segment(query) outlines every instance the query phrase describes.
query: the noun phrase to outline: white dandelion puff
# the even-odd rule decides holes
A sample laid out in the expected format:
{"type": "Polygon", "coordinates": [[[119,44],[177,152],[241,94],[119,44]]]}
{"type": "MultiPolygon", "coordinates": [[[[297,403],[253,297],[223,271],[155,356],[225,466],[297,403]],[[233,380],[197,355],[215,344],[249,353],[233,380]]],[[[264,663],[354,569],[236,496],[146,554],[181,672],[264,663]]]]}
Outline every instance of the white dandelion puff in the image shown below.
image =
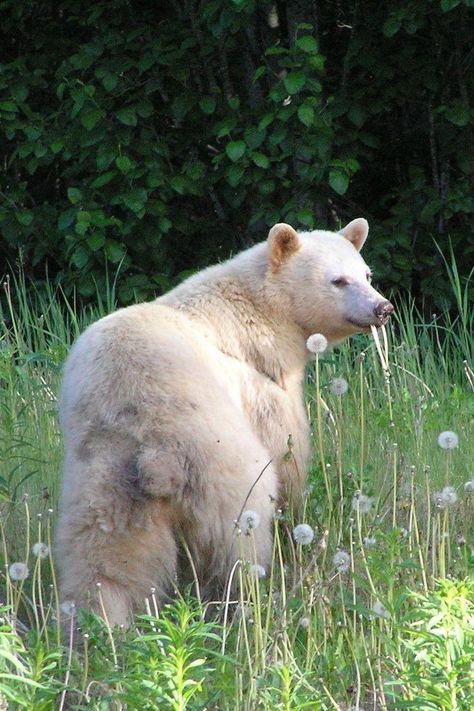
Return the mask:
{"type": "Polygon", "coordinates": [[[445,507],[449,507],[455,505],[458,500],[458,496],[456,492],[454,487],[450,486],[445,486],[441,493],[442,499],[445,507]]]}
{"type": "Polygon", "coordinates": [[[250,530],[258,528],[260,524],[260,516],[257,511],[250,510],[246,510],[241,516],[238,523],[243,533],[249,533],[250,530]]]}
{"type": "Polygon", "coordinates": [[[314,530],[307,524],[298,524],[293,530],[293,537],[296,543],[302,545],[306,545],[310,544],[313,540],[314,536],[314,530]]]}
{"type": "Polygon", "coordinates": [[[20,581],[24,580],[28,577],[29,573],[28,567],[25,563],[21,562],[15,562],[10,565],[9,570],[9,575],[12,580],[16,581],[20,581]]]}
{"type": "Polygon", "coordinates": [[[333,563],[339,572],[345,572],[349,570],[350,566],[350,554],[343,550],[339,550],[341,551],[337,551],[333,557],[333,563]]]}
{"type": "Polygon", "coordinates": [[[373,498],[365,495],[360,492],[353,497],[352,502],[352,510],[360,514],[364,514],[368,513],[372,510],[373,506],[373,498]]]}
{"type": "Polygon", "coordinates": [[[368,536],[364,537],[363,542],[364,546],[369,547],[373,547],[375,546],[377,542],[375,537],[371,537],[368,536]]]}
{"type": "Polygon", "coordinates": [[[345,394],[348,390],[348,383],[346,379],[342,377],[334,379],[331,383],[330,387],[330,391],[335,395],[341,396],[345,394]]]}
{"type": "Polygon", "coordinates": [[[49,548],[47,544],[43,542],[38,542],[33,545],[32,550],[33,555],[37,557],[37,558],[44,559],[49,555],[49,548]]]}
{"type": "Polygon", "coordinates": [[[60,609],[61,613],[65,616],[71,616],[74,614],[75,610],[75,604],[73,601],[69,600],[64,600],[60,605],[60,609]]]}
{"type": "Polygon", "coordinates": [[[452,449],[458,446],[458,440],[459,442],[458,436],[455,432],[449,431],[444,431],[439,434],[437,441],[439,446],[443,449],[452,449]]]}
{"type": "Polygon", "coordinates": [[[308,629],[310,625],[310,621],[309,617],[305,617],[307,616],[303,617],[299,620],[299,626],[303,628],[304,629],[308,629]]]}
{"type": "Polygon", "coordinates": [[[464,490],[466,494],[470,494],[474,493],[474,478],[470,480],[464,483],[464,490]]]}
{"type": "Polygon", "coordinates": [[[438,508],[443,509],[451,507],[455,505],[458,500],[458,496],[453,486],[446,486],[440,491],[433,492],[432,496],[433,502],[438,508]]]}
{"type": "Polygon", "coordinates": [[[325,336],[321,333],[317,333],[312,335],[308,338],[306,342],[306,346],[309,351],[314,354],[321,354],[325,352],[328,346],[328,342],[325,336]]]}
{"type": "Polygon", "coordinates": [[[266,577],[266,571],[264,567],[258,564],[255,564],[251,565],[250,570],[251,575],[255,576],[256,578],[261,579],[266,577]]]}
{"type": "Polygon", "coordinates": [[[380,600],[376,600],[373,605],[372,609],[374,613],[376,616],[381,618],[388,619],[390,618],[390,614],[389,612],[385,607],[380,600]]]}

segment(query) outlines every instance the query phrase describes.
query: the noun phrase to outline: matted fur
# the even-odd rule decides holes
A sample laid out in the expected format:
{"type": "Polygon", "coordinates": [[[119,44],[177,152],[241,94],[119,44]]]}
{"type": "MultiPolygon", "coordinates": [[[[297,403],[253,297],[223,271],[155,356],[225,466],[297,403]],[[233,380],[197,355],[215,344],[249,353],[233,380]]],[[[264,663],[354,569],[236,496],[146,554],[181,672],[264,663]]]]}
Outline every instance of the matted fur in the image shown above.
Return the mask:
{"type": "MultiPolygon", "coordinates": [[[[235,521],[244,508],[258,511],[261,521],[254,534],[259,565],[268,566],[271,558],[271,523],[276,499],[298,502],[304,488],[309,456],[309,427],[302,394],[307,336],[320,331],[333,343],[381,320],[374,317],[374,308],[385,301],[367,282],[366,265],[351,241],[360,245],[368,223],[358,219],[346,227],[343,235],[325,232],[297,234],[289,225],[278,225],[268,239],[225,263],[202,271],[156,301],[124,308],[90,326],[74,345],[65,367],[60,411],[65,443],[65,470],[57,538],[62,598],[100,611],[97,582],[107,617],[112,624],[125,623],[154,586],[160,599],[173,589],[179,571],[179,540],[185,540],[205,590],[219,590],[238,554],[235,521]],[[332,282],[340,273],[351,282],[342,290],[332,282]]],[[[242,535],[244,550],[250,539],[242,535]]]]}

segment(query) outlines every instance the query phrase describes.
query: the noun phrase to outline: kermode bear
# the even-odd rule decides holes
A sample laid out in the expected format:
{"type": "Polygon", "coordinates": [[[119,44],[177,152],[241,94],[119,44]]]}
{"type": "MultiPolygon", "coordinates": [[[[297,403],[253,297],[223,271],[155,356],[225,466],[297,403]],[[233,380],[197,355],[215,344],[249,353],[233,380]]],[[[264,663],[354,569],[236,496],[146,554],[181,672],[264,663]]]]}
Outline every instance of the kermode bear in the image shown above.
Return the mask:
{"type": "Polygon", "coordinates": [[[114,624],[127,623],[154,587],[159,598],[164,599],[182,578],[189,556],[205,592],[222,591],[231,568],[251,538],[237,535],[236,521],[245,509],[257,512],[261,520],[252,537],[259,565],[269,568],[272,546],[272,523],[275,501],[298,503],[304,489],[310,452],[309,425],[303,399],[303,377],[308,356],[305,340],[314,333],[322,333],[331,344],[386,322],[394,307],[370,285],[370,271],[359,253],[368,233],[368,223],[362,218],[350,222],[340,233],[321,231],[298,233],[288,224],[276,224],[267,239],[226,262],[200,272],[157,300],[121,309],[90,326],[75,344],[65,366],[60,415],[65,441],[65,470],[57,537],[61,600],[93,608],[114,624]]]}

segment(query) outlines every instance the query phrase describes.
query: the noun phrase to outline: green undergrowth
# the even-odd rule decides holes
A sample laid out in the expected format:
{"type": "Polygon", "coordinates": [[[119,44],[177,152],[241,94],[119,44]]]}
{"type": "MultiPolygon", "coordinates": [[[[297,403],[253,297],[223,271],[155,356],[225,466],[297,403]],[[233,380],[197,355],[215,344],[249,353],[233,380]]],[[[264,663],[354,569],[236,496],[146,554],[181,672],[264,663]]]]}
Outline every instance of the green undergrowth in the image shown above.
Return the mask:
{"type": "Polygon", "coordinates": [[[225,711],[336,709],[343,711],[413,708],[468,711],[474,707],[474,471],[472,337],[474,323],[467,299],[467,285],[460,282],[454,264],[448,270],[458,310],[423,319],[412,302],[399,302],[393,324],[377,336],[359,336],[339,349],[321,355],[309,366],[306,392],[314,442],[314,456],[303,510],[298,514],[276,509],[273,566],[261,578],[257,560],[241,561],[233,571],[241,592],[222,601],[201,602],[187,589],[159,612],[152,590],[136,623],[128,630],[111,630],[94,615],[73,611],[69,643],[55,625],[59,612],[53,546],[62,452],[57,420],[57,399],[61,367],[72,341],[89,322],[113,309],[114,293],[94,310],[83,311],[52,288],[38,293],[20,280],[3,284],[0,344],[0,614],[0,709],[183,709],[225,711]],[[309,527],[297,533],[293,529],[304,522],[309,527]]]}

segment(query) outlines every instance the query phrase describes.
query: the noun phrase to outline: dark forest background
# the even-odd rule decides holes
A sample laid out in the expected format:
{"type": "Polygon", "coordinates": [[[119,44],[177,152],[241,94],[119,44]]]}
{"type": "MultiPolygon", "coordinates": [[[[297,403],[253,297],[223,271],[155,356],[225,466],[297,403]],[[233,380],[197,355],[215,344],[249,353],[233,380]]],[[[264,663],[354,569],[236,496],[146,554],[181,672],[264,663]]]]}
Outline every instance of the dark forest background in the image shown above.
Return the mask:
{"type": "Polygon", "coordinates": [[[87,300],[120,270],[118,297],[122,304],[163,292],[190,272],[265,238],[269,225],[284,220],[300,228],[326,227],[334,230],[353,217],[366,216],[372,227],[365,255],[386,291],[409,292],[432,309],[443,303],[449,293],[441,250],[449,260],[452,249],[465,278],[474,262],[474,0],[376,0],[269,2],[262,0],[186,0],[163,2],[112,0],[48,2],[0,1],[2,31],[0,85],[0,272],[22,268],[29,279],[39,283],[47,276],[87,300]]]}

